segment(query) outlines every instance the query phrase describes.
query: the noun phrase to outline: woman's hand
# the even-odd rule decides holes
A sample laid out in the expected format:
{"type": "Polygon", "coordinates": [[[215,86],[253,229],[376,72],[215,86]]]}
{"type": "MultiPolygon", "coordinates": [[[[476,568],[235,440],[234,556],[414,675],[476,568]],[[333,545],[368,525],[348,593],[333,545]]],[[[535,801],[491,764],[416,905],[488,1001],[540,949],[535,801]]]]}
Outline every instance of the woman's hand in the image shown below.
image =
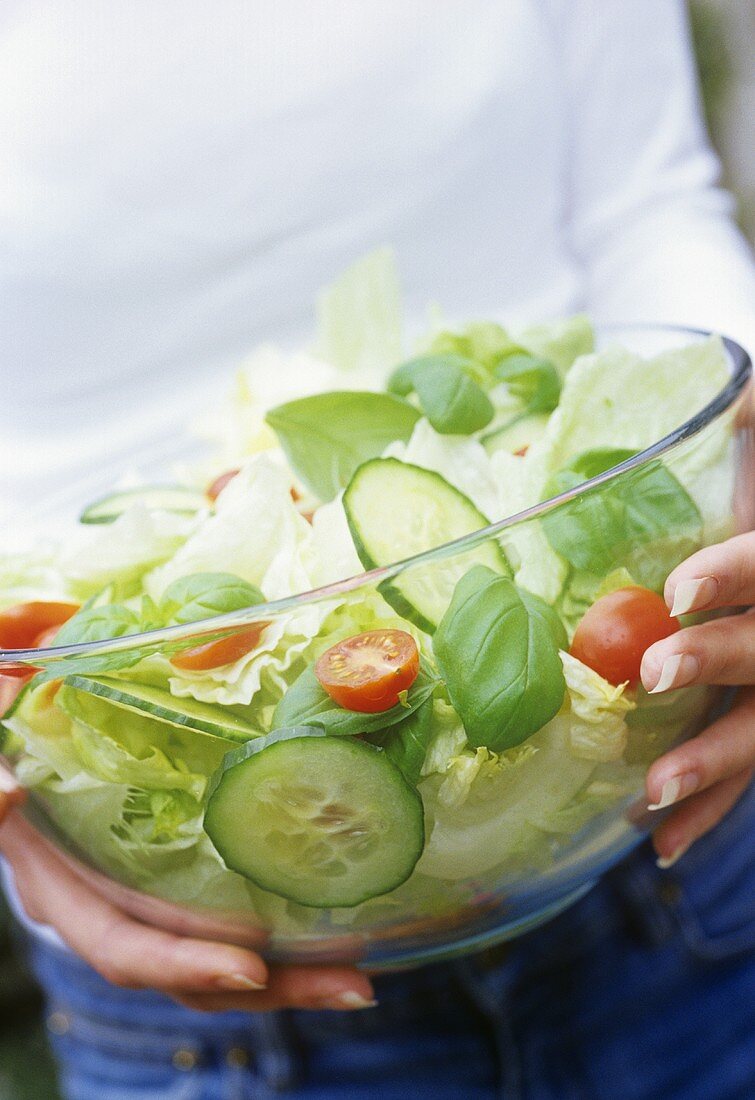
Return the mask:
{"type": "Polygon", "coordinates": [[[52,845],[18,814],[9,811],[24,795],[8,771],[0,766],[0,838],[0,851],[11,863],[24,909],[31,919],[54,928],[65,942],[111,984],[133,989],[150,987],[193,1009],[204,1011],[266,1011],[279,1008],[354,1009],[372,1005],[372,990],[368,977],[348,967],[267,967],[262,958],[250,950],[221,943],[173,935],[136,921],[99,895],[72,870],[52,845]]]}
{"type": "Polygon", "coordinates": [[[641,673],[644,687],[653,694],[692,684],[740,685],[733,708],[699,735],[669,752],[650,766],[646,786],[651,809],[664,809],[678,802],[682,803],[652,834],[661,867],[668,867],[683,855],[691,844],[719,822],[742,795],[752,779],[755,762],[755,608],[755,535],[754,531],[697,552],[670,574],[665,587],[665,600],[675,615],[712,609],[750,607],[745,614],[712,620],[683,630],[651,646],[644,655],[641,673]]]}

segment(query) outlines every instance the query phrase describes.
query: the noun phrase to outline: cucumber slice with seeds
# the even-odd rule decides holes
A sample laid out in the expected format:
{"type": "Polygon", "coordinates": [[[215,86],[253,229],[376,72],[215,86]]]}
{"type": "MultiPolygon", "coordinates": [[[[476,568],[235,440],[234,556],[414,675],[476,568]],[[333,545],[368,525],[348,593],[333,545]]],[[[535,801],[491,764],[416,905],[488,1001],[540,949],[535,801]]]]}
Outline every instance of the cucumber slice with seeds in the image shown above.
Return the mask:
{"type": "Polygon", "coordinates": [[[260,738],[261,732],[225,708],[187,698],[179,698],[162,688],[104,677],[88,677],[80,675],[70,675],[63,680],[65,684],[77,690],[99,697],[115,706],[143,714],[171,725],[231,741],[245,742],[251,738],[260,738]]]}
{"type": "Polygon", "coordinates": [[[205,830],[228,867],[269,891],[308,907],[351,907],[395,889],[409,877],[425,845],[422,799],[382,750],[357,739],[330,737],[320,728],[301,726],[279,731],[228,753],[211,783],[204,823],[205,830]]]}
{"type": "MultiPolygon", "coordinates": [[[[486,527],[490,522],[466,496],[437,473],[393,458],[370,460],[358,468],[344,494],[343,503],[352,537],[360,560],[367,569],[393,564],[486,527]]],[[[379,588],[384,597],[400,615],[430,633],[434,631],[450,603],[456,583],[474,564],[482,564],[503,575],[513,576],[505,555],[497,542],[489,540],[470,550],[428,563],[424,562],[381,584],[379,588]]]]}
{"type": "Polygon", "coordinates": [[[210,507],[210,503],[203,493],[197,490],[182,486],[161,485],[144,487],[112,493],[88,505],[80,515],[79,521],[84,524],[104,524],[113,522],[135,503],[140,503],[151,511],[164,511],[181,514],[192,515],[210,507]]]}

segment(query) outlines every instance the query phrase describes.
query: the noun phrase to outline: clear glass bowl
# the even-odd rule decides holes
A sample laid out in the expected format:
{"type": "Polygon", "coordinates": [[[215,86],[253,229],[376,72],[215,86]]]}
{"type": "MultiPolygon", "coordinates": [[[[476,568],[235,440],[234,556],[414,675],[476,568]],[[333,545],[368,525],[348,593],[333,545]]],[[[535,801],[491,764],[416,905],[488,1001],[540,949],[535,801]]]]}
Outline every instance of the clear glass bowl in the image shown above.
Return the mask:
{"type": "MultiPolygon", "coordinates": [[[[647,814],[642,783],[647,766],[673,743],[699,732],[720,695],[716,689],[691,688],[656,699],[639,692],[638,707],[628,716],[629,740],[620,761],[574,760],[566,751],[558,716],[530,759],[496,782],[488,798],[458,811],[438,800],[439,777],[428,777],[419,784],[426,812],[426,849],[410,879],[389,894],[351,909],[320,910],[287,902],[224,868],[210,847],[166,850],[159,875],[153,862],[147,881],[138,860],[124,860],[122,850],[92,843],[88,814],[70,814],[71,797],[32,794],[25,811],[28,820],[63,852],[77,871],[115,902],[140,919],[170,930],[254,946],[270,959],[292,961],[352,961],[371,969],[404,967],[468,951],[515,936],[558,913],[589,890],[599,876],[641,841],[659,817],[647,814]]],[[[668,562],[669,546],[679,562],[695,547],[755,527],[755,455],[749,357],[732,340],[724,340],[731,374],[729,384],[709,405],[667,437],[618,466],[542,504],[417,557],[310,592],[229,615],[113,641],[29,651],[0,651],[0,663],[25,663],[67,671],[65,662],[83,656],[140,649],[145,653],[171,652],[177,643],[207,632],[222,633],[257,622],[269,623],[298,610],[361,604],[388,580],[462,575],[481,546],[494,540],[506,547],[543,545],[549,526],[565,515],[588,517],[596,500],[606,505],[617,491],[640,500],[660,462],[672,472],[682,462],[686,470],[697,467],[710,490],[711,505],[704,531],[691,539],[670,520],[662,539],[608,547],[613,569],[624,567],[651,587],[661,588],[657,552],[668,562]]],[[[600,331],[599,342],[619,343],[645,356],[706,338],[707,332],[660,326],[631,326],[600,331]]],[[[74,514],[85,500],[57,500],[50,504],[49,515],[74,514]]],[[[174,730],[161,747],[169,754],[176,742],[186,754],[185,734],[174,730]]],[[[221,740],[215,753],[217,765],[229,746],[221,740]]]]}

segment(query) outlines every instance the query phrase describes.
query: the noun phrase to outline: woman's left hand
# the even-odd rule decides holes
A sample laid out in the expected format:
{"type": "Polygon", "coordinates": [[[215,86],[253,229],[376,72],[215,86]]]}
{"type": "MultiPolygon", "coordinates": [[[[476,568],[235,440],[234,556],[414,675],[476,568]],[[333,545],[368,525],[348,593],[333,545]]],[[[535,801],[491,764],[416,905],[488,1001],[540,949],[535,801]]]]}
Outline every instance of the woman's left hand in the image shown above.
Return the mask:
{"type": "Polygon", "coordinates": [[[654,694],[692,684],[740,685],[733,708],[700,734],[659,758],[648,771],[646,786],[651,810],[680,804],[652,834],[661,867],[667,867],[678,860],[696,840],[718,823],[739,799],[751,781],[755,767],[755,607],[755,531],[699,551],[670,573],[664,595],[673,615],[724,608],[750,607],[744,614],[719,618],[685,629],[651,646],[644,655],[641,672],[643,686],[654,694]]]}

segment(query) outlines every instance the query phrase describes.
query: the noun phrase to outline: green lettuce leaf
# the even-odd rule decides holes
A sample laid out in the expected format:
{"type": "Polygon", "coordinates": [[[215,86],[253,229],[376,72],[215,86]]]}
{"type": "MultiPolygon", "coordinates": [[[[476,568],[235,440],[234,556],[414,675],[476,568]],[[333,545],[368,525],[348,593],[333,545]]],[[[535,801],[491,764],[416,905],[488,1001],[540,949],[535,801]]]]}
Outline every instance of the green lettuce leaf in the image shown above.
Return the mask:
{"type": "Polygon", "coordinates": [[[380,248],[365,256],[345,270],[333,284],[323,290],[318,298],[316,352],[324,360],[345,371],[358,370],[388,369],[402,358],[402,321],[399,284],[393,252],[388,248],[380,248]]]}
{"type": "Polygon", "coordinates": [[[563,665],[571,718],[569,741],[570,751],[579,758],[599,762],[607,762],[621,759],[626,749],[628,734],[626,715],[636,708],[636,703],[626,696],[626,684],[615,687],[593,670],[566,652],[561,652],[560,656],[563,665]]]}
{"type": "Polygon", "coordinates": [[[530,326],[517,335],[517,339],[520,345],[532,355],[541,357],[554,365],[563,379],[578,358],[592,352],[594,347],[594,332],[589,319],[583,315],[575,315],[567,319],[530,326]]]}

